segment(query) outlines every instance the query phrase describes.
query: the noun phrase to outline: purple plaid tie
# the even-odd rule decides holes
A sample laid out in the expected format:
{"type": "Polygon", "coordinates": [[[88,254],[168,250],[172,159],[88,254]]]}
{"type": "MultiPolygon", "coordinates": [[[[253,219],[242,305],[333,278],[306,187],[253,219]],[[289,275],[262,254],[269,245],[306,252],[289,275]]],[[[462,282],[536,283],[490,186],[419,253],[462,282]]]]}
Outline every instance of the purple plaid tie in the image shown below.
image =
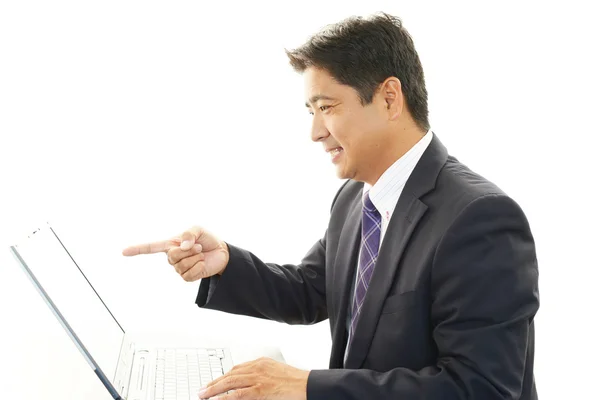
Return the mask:
{"type": "Polygon", "coordinates": [[[354,298],[352,306],[352,316],[348,343],[351,343],[356,327],[357,322],[366,294],[369,283],[371,279],[377,258],[379,249],[381,230],[381,216],[370,199],[368,191],[364,196],[362,224],[361,252],[357,274],[357,279],[355,287],[354,298]]]}

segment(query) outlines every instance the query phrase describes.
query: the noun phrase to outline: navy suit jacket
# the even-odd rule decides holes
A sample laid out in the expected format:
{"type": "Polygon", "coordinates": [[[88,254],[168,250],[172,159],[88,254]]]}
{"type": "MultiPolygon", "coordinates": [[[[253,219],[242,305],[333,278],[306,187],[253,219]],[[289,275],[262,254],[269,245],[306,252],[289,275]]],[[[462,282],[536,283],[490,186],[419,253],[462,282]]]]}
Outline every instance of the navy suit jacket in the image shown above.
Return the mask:
{"type": "Polygon", "coordinates": [[[344,356],[347,339],[346,321],[351,287],[359,251],[363,183],[349,180],[343,184],[333,201],[328,229],[304,257],[300,265],[265,263],[250,252],[230,244],[230,261],[222,276],[202,280],[196,302],[201,307],[295,324],[313,324],[328,318],[332,336],[331,369],[310,371],[307,390],[308,400],[367,399],[474,399],[481,400],[512,399],[537,400],[533,371],[534,353],[534,316],[539,308],[537,263],[534,241],[527,219],[518,204],[497,187],[449,155],[436,134],[409,178],[396,206],[384,238],[346,362],[344,356]]]}

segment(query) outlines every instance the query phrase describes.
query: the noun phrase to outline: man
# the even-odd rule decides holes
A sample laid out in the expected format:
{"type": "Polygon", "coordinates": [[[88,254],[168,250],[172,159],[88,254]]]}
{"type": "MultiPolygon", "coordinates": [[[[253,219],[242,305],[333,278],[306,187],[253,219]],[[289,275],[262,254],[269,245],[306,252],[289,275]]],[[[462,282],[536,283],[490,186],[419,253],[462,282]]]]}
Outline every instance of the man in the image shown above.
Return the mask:
{"type": "Polygon", "coordinates": [[[286,52],[293,67],[304,75],[308,111],[313,115],[312,139],[330,153],[339,178],[346,179],[332,202],[330,221],[325,235],[310,249],[299,266],[267,264],[248,251],[222,241],[199,226],[171,240],[127,248],[125,256],[166,251],[169,262],[187,282],[202,279],[196,303],[201,307],[295,324],[312,324],[329,318],[333,341],[329,370],[302,371],[266,358],[238,366],[200,392],[201,399],[236,390],[219,398],[244,399],[321,400],[350,399],[537,399],[533,371],[534,347],[534,316],[539,307],[537,262],[534,241],[526,218],[519,206],[500,189],[453,158],[429,127],[426,89],[421,64],[411,38],[399,19],[383,13],[367,18],[350,18],[323,30],[298,49],[286,52]]]}

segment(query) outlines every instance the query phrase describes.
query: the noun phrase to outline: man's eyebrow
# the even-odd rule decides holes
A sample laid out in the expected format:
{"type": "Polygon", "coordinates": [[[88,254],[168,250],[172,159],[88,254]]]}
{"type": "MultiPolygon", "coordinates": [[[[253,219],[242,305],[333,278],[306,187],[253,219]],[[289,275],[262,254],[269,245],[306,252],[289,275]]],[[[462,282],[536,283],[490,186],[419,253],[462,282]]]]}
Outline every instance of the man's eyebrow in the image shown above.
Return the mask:
{"type": "MultiPolygon", "coordinates": [[[[312,96],[309,100],[310,103],[313,104],[320,100],[335,100],[334,98],[324,95],[314,95],[316,96],[312,96]]],[[[307,108],[311,106],[309,104],[308,102],[304,104],[307,108]]]]}

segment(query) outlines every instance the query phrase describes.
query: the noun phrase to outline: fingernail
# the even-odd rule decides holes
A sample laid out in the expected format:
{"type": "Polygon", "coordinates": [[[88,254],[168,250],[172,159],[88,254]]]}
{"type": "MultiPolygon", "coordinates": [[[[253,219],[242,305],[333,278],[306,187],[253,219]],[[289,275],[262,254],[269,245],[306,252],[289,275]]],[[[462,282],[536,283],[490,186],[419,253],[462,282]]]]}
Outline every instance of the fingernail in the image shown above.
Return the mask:
{"type": "Polygon", "coordinates": [[[207,392],[207,388],[205,387],[203,387],[203,389],[202,387],[198,393],[199,400],[200,399],[202,399],[202,396],[207,392]]]}
{"type": "Polygon", "coordinates": [[[194,244],[190,241],[188,240],[181,242],[181,248],[184,250],[186,250],[192,247],[193,245],[194,244]]]}
{"type": "Polygon", "coordinates": [[[193,248],[193,250],[197,252],[201,252],[202,248],[202,246],[200,245],[194,245],[193,248]]]}

